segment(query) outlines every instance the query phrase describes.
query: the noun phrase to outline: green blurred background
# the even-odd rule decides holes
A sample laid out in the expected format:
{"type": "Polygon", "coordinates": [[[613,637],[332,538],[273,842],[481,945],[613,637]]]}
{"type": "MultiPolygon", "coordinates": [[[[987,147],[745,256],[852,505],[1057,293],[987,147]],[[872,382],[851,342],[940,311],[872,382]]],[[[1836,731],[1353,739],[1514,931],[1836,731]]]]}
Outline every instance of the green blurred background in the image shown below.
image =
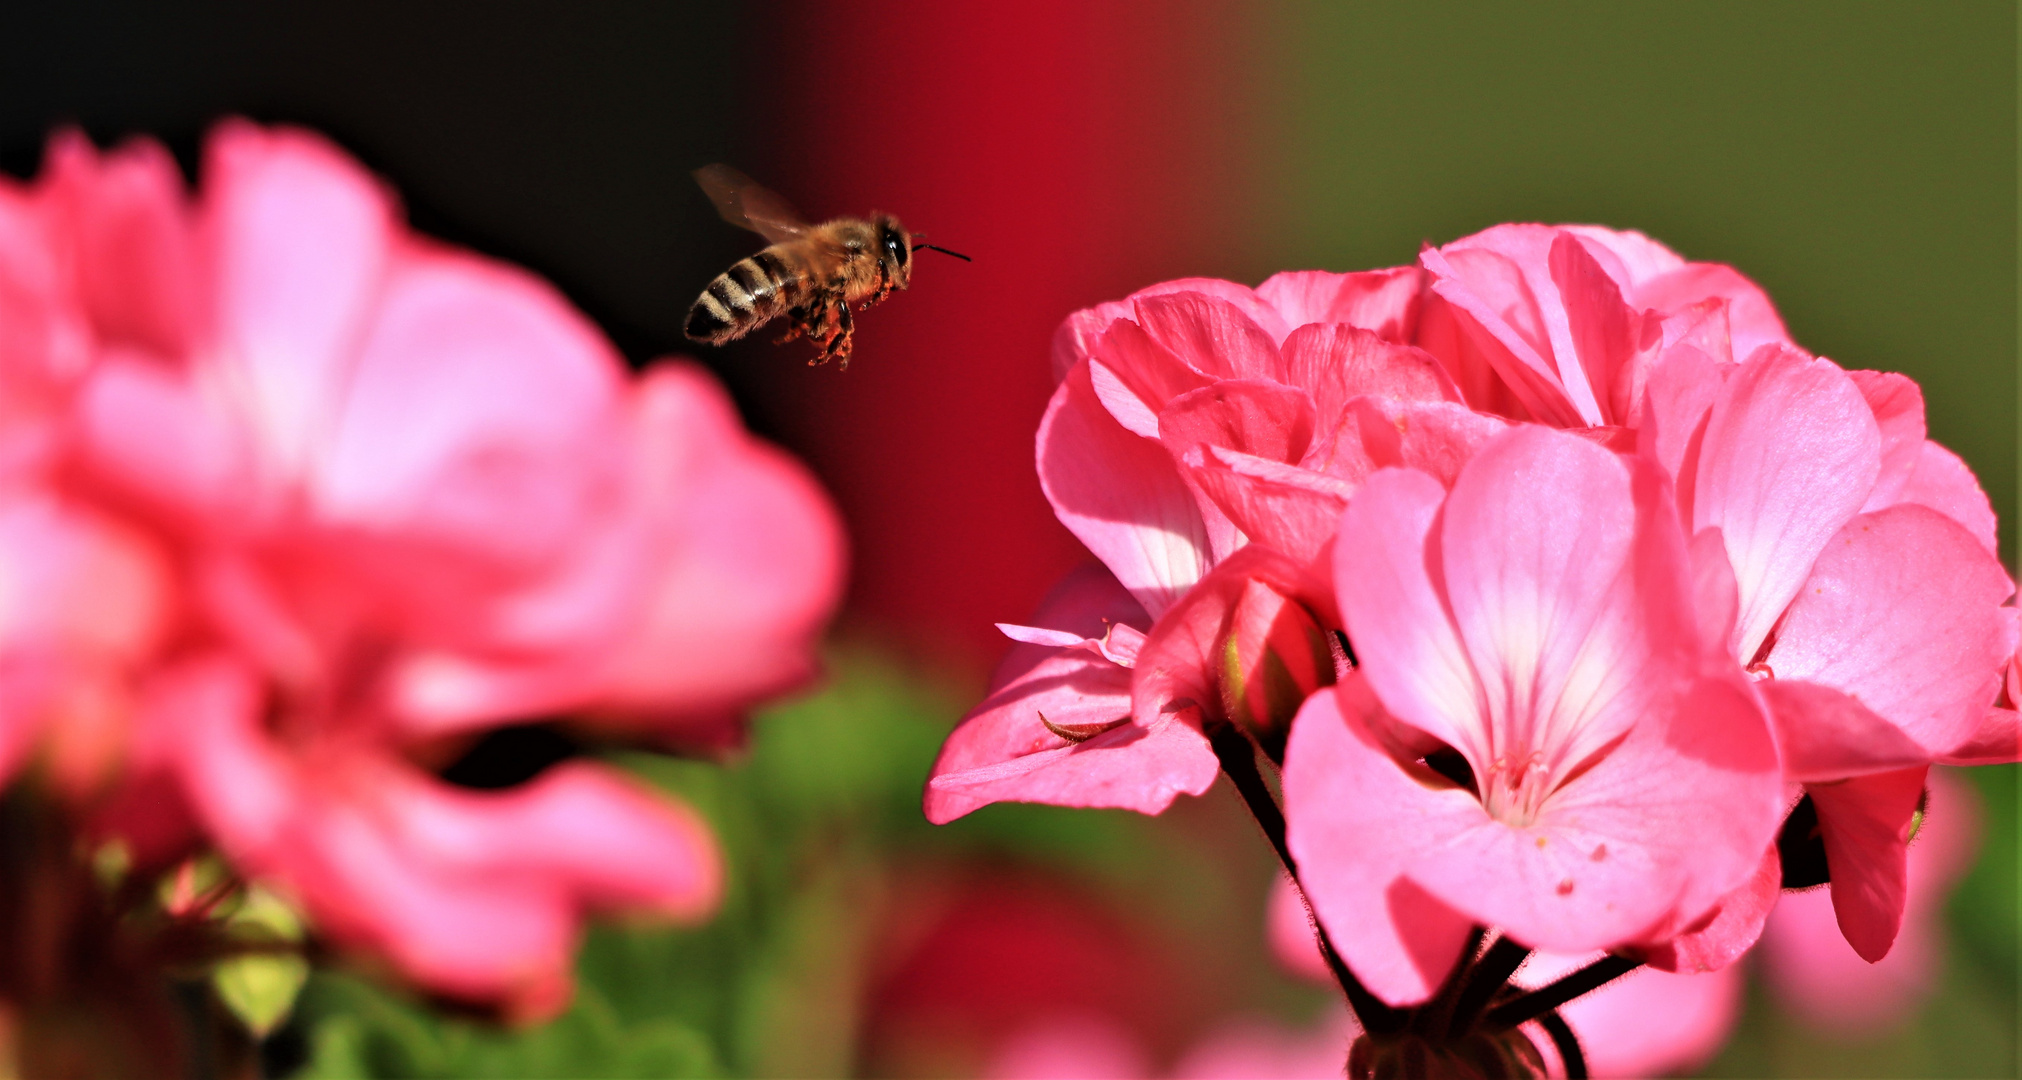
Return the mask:
{"type": "MultiPolygon", "coordinates": [[[[688,188],[684,170],[712,159],[738,162],[820,214],[885,205],[972,255],[865,320],[857,369],[836,380],[760,343],[708,355],[758,429],[809,459],[851,517],[858,580],[825,689],[759,718],[751,752],[726,767],[639,755],[627,762],[705,809],[723,836],[733,876],[725,911],[703,929],[598,928],[585,946],[577,1006],[549,1028],[514,1033],[440,1013],[356,974],[319,974],[267,1055],[271,1070],[314,1076],[959,1075],[980,1068],[1007,1031],[1050,1008],[1106,1015],[1136,1032],[1163,1067],[1206,1027],[1238,1014],[1309,1023],[1328,997],[1279,973],[1264,951],[1261,912],[1273,865],[1234,797],[1220,788],[1161,817],[999,805],[940,829],[920,820],[917,796],[934,751],[1001,651],[988,622],[1020,619],[1078,554],[1038,498],[1029,445],[1046,393],[1046,334],[1067,310],[1162,278],[1205,273],[1253,282],[1279,269],[1380,267],[1501,220],[1582,221],[1643,230],[1692,258],[1731,262],[1770,291],[1797,340],[1847,366],[1905,371],[1924,385],[1932,434],[1972,464],[2001,514],[2003,558],[2014,563],[2017,471],[2017,16],[2014,4],[1984,2],[1391,4],[1152,2],[807,3],[781,5],[196,7],[88,4],[0,12],[0,166],[26,176],[51,125],[74,120],[104,142],[134,130],[161,134],[189,168],[203,127],[227,111],[325,129],[401,187],[420,228],[520,261],[556,279],[638,361],[676,350],[687,296],[748,247],[688,188]]],[[[1987,817],[1979,863],[1953,895],[1943,987],[1900,1025],[1837,1045],[1811,1033],[1757,988],[1738,1034],[1707,1072],[1719,1076],[2016,1076],[2018,1065],[2017,770],[1976,770],[1987,817]]]]}

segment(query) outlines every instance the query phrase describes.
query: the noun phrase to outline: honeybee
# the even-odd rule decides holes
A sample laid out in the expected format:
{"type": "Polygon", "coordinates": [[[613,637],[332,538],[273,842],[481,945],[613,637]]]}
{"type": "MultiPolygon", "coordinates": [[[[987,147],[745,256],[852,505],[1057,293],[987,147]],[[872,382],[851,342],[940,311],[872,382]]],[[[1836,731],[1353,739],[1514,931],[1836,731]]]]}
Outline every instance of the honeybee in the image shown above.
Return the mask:
{"type": "Polygon", "coordinates": [[[793,323],[780,344],[804,335],[822,350],[810,365],[834,359],[846,370],[851,355],[853,324],[851,303],[867,310],[910,282],[912,252],[925,248],[969,261],[967,256],[918,241],[890,214],[873,213],[870,218],[838,218],[814,225],[806,224],[785,200],[726,165],[710,164],[693,173],[727,222],[763,235],[772,245],[718,275],[695,301],[683,330],[690,340],[719,345],[742,337],[783,314],[793,323]]]}

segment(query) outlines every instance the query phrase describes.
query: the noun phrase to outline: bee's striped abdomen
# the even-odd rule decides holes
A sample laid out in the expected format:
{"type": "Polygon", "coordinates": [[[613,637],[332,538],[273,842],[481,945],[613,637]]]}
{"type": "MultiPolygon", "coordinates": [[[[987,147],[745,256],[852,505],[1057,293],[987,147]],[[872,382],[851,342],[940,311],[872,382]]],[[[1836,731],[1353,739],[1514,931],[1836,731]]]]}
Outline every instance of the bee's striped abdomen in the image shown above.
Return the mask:
{"type": "Polygon", "coordinates": [[[718,345],[743,336],[795,305],[805,288],[804,275],[796,272],[798,260],[790,258],[778,244],[740,261],[713,280],[692,307],[684,329],[687,338],[718,345]]]}

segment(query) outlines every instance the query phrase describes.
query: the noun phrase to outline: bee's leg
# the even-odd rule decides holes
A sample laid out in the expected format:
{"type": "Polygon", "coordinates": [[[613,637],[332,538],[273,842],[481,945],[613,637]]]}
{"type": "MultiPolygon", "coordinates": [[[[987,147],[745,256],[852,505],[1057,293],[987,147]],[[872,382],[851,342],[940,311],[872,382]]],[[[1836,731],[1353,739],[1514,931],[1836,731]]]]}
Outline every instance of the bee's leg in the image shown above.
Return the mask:
{"type": "Polygon", "coordinates": [[[838,300],[835,304],[835,321],[831,326],[833,333],[821,348],[821,358],[837,360],[837,370],[849,370],[849,341],[857,328],[854,318],[849,318],[849,305],[838,300]]]}
{"type": "Polygon", "coordinates": [[[823,301],[820,307],[811,312],[807,330],[808,339],[819,343],[821,351],[809,362],[811,366],[824,363],[834,355],[834,343],[838,338],[847,335],[843,328],[848,323],[849,313],[846,305],[838,297],[823,301]]]}
{"type": "Polygon", "coordinates": [[[785,318],[788,327],[783,334],[775,340],[775,344],[784,344],[804,335],[812,336],[810,332],[811,311],[802,307],[796,307],[788,311],[785,318]]]}

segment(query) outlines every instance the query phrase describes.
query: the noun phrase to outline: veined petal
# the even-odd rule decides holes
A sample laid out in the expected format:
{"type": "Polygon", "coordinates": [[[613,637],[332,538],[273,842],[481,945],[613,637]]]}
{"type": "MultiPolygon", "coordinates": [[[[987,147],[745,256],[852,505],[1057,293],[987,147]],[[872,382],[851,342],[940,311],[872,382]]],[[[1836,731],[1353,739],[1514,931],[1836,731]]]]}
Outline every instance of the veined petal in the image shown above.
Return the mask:
{"type": "Polygon", "coordinates": [[[1916,468],[1926,433],[1924,404],[1920,389],[1914,381],[1900,374],[1860,370],[1846,372],[1859,388],[1873,412],[1881,438],[1881,466],[1875,486],[1862,510],[1873,511],[1900,501],[1900,494],[1916,468]]]}
{"type": "MultiPolygon", "coordinates": [[[[1134,299],[1138,323],[1153,341],[1194,369],[1214,379],[1263,379],[1284,383],[1285,377],[1276,339],[1244,307],[1263,308],[1255,299],[1242,306],[1220,297],[1194,292],[1174,292],[1134,299]]],[[[1265,319],[1276,315],[1264,307],[1265,319]]]]}
{"type": "Polygon", "coordinates": [[[1311,399],[1300,389],[1261,380],[1227,380],[1171,399],[1158,416],[1158,436],[1176,459],[1197,443],[1290,464],[1299,461],[1305,454],[1314,434],[1314,411],[1311,399]]]}
{"type": "Polygon", "coordinates": [[[1403,872],[1424,851],[1444,847],[1454,836],[1488,821],[1474,795],[1425,768],[1407,771],[1372,733],[1366,717],[1382,710],[1359,673],[1352,673],[1339,686],[1310,697],[1292,726],[1283,774],[1288,843],[1316,915],[1345,962],[1374,994],[1393,1005],[1409,1005],[1429,998],[1458,959],[1473,919],[1413,883],[1403,872]]]}
{"type": "Polygon", "coordinates": [[[1967,739],[1997,693],[2004,663],[2014,649],[2000,605],[2014,590],[2003,568],[1963,527],[1928,507],[1900,505],[1855,517],[1827,543],[1782,620],[1767,660],[1778,679],[1799,679],[1845,691],[1925,749],[1926,761],[1967,739]]]}
{"type": "Polygon", "coordinates": [[[1232,524],[1253,542],[1266,545],[1298,561],[1309,562],[1318,557],[1328,540],[1332,539],[1353,486],[1328,474],[1212,446],[1197,445],[1178,462],[1189,481],[1218,507],[1232,524]]]}
{"type": "Polygon", "coordinates": [[[1851,379],[1832,363],[1785,348],[1763,349],[1728,379],[1707,423],[1693,495],[1691,530],[1720,527],[1739,586],[1740,604],[1736,657],[1750,663],[1770,630],[1798,592],[1827,543],[1866,501],[1880,469],[1880,436],[1870,408],[1851,379]]]}
{"type": "Polygon", "coordinates": [[[1375,473],[1350,502],[1343,515],[1334,550],[1336,588],[1343,619],[1371,689],[1389,714],[1486,763],[1493,759],[1483,721],[1486,710],[1484,693],[1434,575],[1443,573],[1435,535],[1446,493],[1436,479],[1418,471],[1397,469],[1375,473]]]}
{"type": "Polygon", "coordinates": [[[1038,434],[1038,467],[1042,487],[1061,522],[1099,558],[1152,615],[1157,616],[1199,579],[1208,566],[1209,545],[1206,527],[1194,499],[1164,448],[1122,429],[1096,399],[1085,364],[1074,369],[1055,392],[1038,434]]]}
{"type": "Polygon", "coordinates": [[[1387,341],[1410,341],[1415,330],[1424,270],[1414,264],[1387,269],[1343,274],[1320,271],[1293,271],[1276,274],[1256,287],[1257,296],[1277,310],[1291,331],[1310,324],[1344,324],[1366,330],[1387,341]]]}
{"type": "Polygon", "coordinates": [[[208,249],[215,261],[218,345],[224,351],[221,372],[283,475],[293,475],[327,436],[367,315],[376,297],[398,226],[394,196],[348,157],[317,136],[297,129],[261,128],[236,119],[220,125],[206,143],[204,215],[208,249]]]}
{"type": "Polygon", "coordinates": [[[1888,954],[1901,926],[1907,895],[1906,855],[1912,818],[1924,791],[1927,767],[1920,766],[1825,784],[1810,784],[1805,787],[1816,808],[1831,878],[1831,894],[1839,926],[1854,950],[1871,963],[1888,954]]]}
{"type": "Polygon", "coordinates": [[[1915,469],[1898,494],[1899,502],[1928,506],[1965,527],[1990,554],[1998,554],[1997,522],[1988,497],[1971,470],[1957,455],[1935,442],[1925,440],[1920,448],[1915,469]]]}
{"type": "MultiPolygon", "coordinates": [[[[1441,357],[1455,373],[1456,382],[1467,388],[1472,380],[1463,372],[1467,367],[1485,365],[1492,369],[1532,417],[1556,427],[1578,427],[1603,422],[1597,410],[1585,411],[1569,395],[1549,357],[1550,338],[1539,312],[1539,302],[1517,265],[1509,256],[1484,248],[1450,249],[1421,251],[1421,262],[1430,274],[1430,292],[1452,311],[1466,357],[1441,357]]],[[[1488,403],[1470,400],[1478,409],[1488,403]]]]}
{"type": "Polygon", "coordinates": [[[1465,749],[1482,755],[1472,763],[1485,784],[1495,770],[1505,770],[1516,783],[1525,770],[1541,767],[1555,779],[1635,723],[1677,676],[1676,650],[1685,643],[1655,638],[1659,623],[1646,619],[1632,557],[1638,516],[1628,470],[1619,458],[1583,439],[1537,427],[1523,427],[1493,439],[1462,470],[1445,505],[1440,537],[1440,563],[1453,620],[1484,690],[1484,729],[1465,749]]]}

